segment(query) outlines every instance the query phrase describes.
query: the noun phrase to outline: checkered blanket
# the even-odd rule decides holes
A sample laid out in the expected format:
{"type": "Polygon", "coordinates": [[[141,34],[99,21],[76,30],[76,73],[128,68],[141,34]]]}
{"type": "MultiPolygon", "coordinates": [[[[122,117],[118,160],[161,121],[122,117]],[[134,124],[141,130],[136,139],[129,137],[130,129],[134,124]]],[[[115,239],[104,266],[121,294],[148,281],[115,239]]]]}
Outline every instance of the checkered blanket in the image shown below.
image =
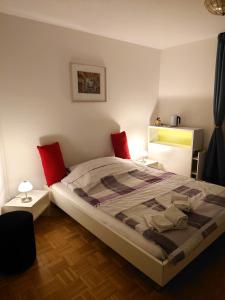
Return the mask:
{"type": "Polygon", "coordinates": [[[203,240],[209,236],[220,224],[225,222],[225,188],[203,182],[196,181],[187,177],[176,175],[172,173],[138,165],[133,162],[114,158],[103,158],[82,164],[68,176],[64,179],[64,183],[85,201],[108,214],[114,217],[136,231],[143,235],[143,237],[154,242],[161,247],[167,258],[172,262],[176,264],[190,254],[199,244],[203,240]],[[171,193],[173,192],[188,195],[192,205],[192,211],[188,213],[188,228],[183,230],[172,230],[160,233],[148,226],[143,215],[148,214],[153,215],[158,214],[162,214],[165,209],[171,205],[171,193]]]}

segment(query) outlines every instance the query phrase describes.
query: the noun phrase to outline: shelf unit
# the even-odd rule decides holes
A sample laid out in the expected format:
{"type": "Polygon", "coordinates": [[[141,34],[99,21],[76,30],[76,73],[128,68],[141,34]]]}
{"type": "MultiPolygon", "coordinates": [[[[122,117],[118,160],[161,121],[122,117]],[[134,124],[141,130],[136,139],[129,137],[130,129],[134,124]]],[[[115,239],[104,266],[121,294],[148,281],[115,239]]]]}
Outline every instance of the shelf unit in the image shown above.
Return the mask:
{"type": "Polygon", "coordinates": [[[159,165],[161,169],[173,172],[182,175],[195,178],[197,179],[201,179],[202,169],[203,171],[204,156],[204,152],[202,151],[203,143],[203,129],[199,128],[175,127],[168,127],[148,126],[148,144],[149,158],[158,161],[159,165]]]}
{"type": "Polygon", "coordinates": [[[202,178],[202,177],[204,166],[205,157],[206,151],[202,150],[203,151],[194,151],[192,160],[192,164],[191,177],[197,180],[201,180],[202,178]]]}

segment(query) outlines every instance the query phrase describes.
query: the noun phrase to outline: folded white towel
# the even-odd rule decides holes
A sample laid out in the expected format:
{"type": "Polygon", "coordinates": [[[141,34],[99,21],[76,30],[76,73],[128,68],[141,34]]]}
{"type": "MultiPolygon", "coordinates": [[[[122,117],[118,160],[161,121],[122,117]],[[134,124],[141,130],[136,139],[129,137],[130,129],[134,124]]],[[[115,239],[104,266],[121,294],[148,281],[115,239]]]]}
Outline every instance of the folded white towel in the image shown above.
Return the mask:
{"type": "Polygon", "coordinates": [[[164,211],[164,216],[171,222],[172,222],[176,230],[177,229],[183,229],[187,228],[187,226],[188,216],[186,215],[180,210],[174,206],[172,206],[168,208],[164,211]]]}
{"type": "Polygon", "coordinates": [[[153,226],[151,222],[152,220],[152,215],[150,214],[144,214],[144,218],[149,228],[153,228],[153,226]]]}
{"type": "Polygon", "coordinates": [[[148,214],[144,215],[146,222],[150,228],[155,228],[158,232],[162,232],[173,229],[174,226],[172,222],[165,217],[164,215],[160,215],[160,214],[152,216],[153,215],[146,215],[148,214]]]}
{"type": "Polygon", "coordinates": [[[191,204],[187,195],[185,195],[177,193],[176,194],[175,192],[171,194],[171,203],[179,209],[183,211],[187,212],[191,211],[192,207],[191,208],[191,204]]]}

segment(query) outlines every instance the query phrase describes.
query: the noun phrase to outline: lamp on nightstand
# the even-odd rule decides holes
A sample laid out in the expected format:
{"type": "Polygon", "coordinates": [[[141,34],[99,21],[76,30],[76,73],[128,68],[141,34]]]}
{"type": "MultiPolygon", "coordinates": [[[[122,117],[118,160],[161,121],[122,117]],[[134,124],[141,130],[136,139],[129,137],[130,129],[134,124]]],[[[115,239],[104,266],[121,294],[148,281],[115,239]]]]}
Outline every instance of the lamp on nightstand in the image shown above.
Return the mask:
{"type": "Polygon", "coordinates": [[[148,154],[149,156],[148,151],[144,150],[142,150],[140,154],[140,158],[141,158],[143,163],[145,163],[147,158],[148,158],[148,154]]]}
{"type": "Polygon", "coordinates": [[[23,181],[19,184],[18,189],[18,191],[22,193],[25,193],[25,197],[24,197],[21,199],[23,203],[24,202],[27,203],[27,202],[31,202],[32,201],[32,197],[27,197],[27,193],[33,189],[33,188],[32,184],[28,181],[23,181]]]}

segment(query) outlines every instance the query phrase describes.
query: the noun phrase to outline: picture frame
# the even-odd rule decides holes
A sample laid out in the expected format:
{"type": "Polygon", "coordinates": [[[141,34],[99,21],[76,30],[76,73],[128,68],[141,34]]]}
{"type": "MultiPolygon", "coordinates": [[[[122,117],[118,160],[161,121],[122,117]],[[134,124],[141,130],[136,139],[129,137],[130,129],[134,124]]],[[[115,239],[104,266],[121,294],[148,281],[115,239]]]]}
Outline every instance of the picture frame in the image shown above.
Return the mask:
{"type": "Polygon", "coordinates": [[[75,63],[70,63],[71,75],[72,102],[103,102],[107,101],[106,96],[106,68],[103,66],[88,65],[75,63]]]}

